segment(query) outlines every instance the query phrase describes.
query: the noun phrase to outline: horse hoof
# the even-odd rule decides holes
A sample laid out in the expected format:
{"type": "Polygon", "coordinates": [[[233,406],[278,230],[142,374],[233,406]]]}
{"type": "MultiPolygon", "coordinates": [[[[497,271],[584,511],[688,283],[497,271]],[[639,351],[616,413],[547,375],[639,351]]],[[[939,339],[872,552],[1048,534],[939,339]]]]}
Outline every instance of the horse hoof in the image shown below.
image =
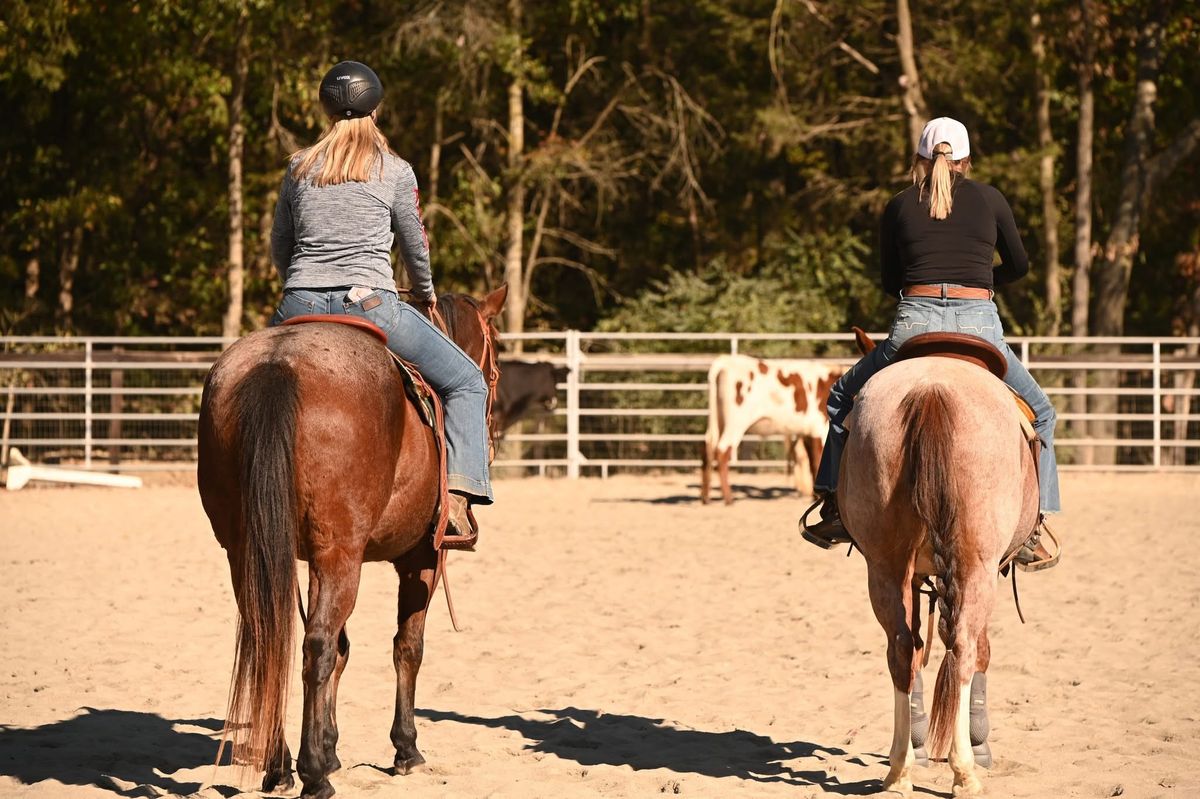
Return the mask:
{"type": "Polygon", "coordinates": [[[289,771],[270,774],[264,776],[261,790],[266,793],[270,793],[276,791],[290,791],[295,787],[295,782],[291,772],[289,771]]]}
{"type": "Polygon", "coordinates": [[[976,765],[982,768],[989,769],[993,766],[993,760],[989,745],[985,740],[983,743],[973,746],[972,749],[976,765]]]}
{"type": "Polygon", "coordinates": [[[334,795],[335,791],[331,783],[325,780],[312,788],[306,786],[302,792],[300,799],[328,799],[334,795]]]}
{"type": "Polygon", "coordinates": [[[426,762],[424,758],[419,752],[414,755],[403,759],[397,758],[394,764],[393,774],[399,776],[405,776],[422,769],[426,762]]]}
{"type": "Polygon", "coordinates": [[[889,784],[885,783],[882,790],[876,796],[909,799],[912,795],[913,786],[911,780],[904,779],[889,784]]]}
{"type": "Polygon", "coordinates": [[[976,777],[972,776],[967,780],[955,784],[952,789],[952,796],[956,799],[960,797],[976,797],[981,795],[983,791],[982,784],[976,777]]]}
{"type": "Polygon", "coordinates": [[[914,749],[914,764],[918,766],[927,767],[930,765],[930,760],[926,749],[923,745],[914,749]]]}

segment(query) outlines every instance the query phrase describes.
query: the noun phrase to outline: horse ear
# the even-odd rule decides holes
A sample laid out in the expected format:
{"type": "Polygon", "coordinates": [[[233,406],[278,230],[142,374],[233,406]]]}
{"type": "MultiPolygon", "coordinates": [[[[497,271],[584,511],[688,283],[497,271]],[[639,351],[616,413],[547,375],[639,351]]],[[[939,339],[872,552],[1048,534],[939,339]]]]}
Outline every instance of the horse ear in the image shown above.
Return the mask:
{"type": "Polygon", "coordinates": [[[480,309],[485,319],[490,320],[498,316],[506,300],[508,291],[507,283],[504,283],[498,288],[486,296],[481,303],[480,309]]]}
{"type": "Polygon", "coordinates": [[[862,355],[866,355],[876,347],[875,343],[864,330],[856,326],[852,326],[851,329],[854,334],[857,347],[862,355]]]}

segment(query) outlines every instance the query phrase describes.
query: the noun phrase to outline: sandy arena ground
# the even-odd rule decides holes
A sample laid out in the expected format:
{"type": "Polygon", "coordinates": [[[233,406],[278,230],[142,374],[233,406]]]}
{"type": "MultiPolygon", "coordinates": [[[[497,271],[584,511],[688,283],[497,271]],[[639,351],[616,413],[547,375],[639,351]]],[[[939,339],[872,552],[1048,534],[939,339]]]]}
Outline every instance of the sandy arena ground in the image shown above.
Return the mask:
{"type": "MultiPolygon", "coordinates": [[[[779,488],[782,476],[743,478],[733,507],[699,505],[695,477],[618,477],[607,481],[507,480],[498,485],[499,504],[484,513],[480,552],[452,557],[455,598],[466,632],[452,632],[440,592],[432,610],[418,692],[419,742],[430,767],[409,777],[389,777],[396,580],[389,565],[368,566],[349,630],[353,646],[338,705],[342,770],[332,778],[341,797],[644,797],[661,793],[709,797],[868,795],[878,790],[892,731],[892,693],[885,669],[885,640],[868,607],[862,558],[818,551],[794,534],[803,501],[779,488]]],[[[34,797],[199,795],[208,799],[237,795],[232,767],[211,768],[229,680],[235,613],[225,564],[192,486],[162,485],[135,491],[50,488],[0,494],[0,724],[0,796],[34,797]]],[[[1066,475],[1060,524],[1070,550],[1057,570],[1023,577],[1020,588],[1029,624],[1021,626],[1007,595],[993,617],[990,698],[994,767],[983,776],[992,797],[1200,797],[1200,477],[1066,475]]],[[[918,796],[949,797],[950,771],[943,762],[915,773],[918,796]]],[[[288,720],[293,751],[299,742],[298,678],[288,720]]]]}

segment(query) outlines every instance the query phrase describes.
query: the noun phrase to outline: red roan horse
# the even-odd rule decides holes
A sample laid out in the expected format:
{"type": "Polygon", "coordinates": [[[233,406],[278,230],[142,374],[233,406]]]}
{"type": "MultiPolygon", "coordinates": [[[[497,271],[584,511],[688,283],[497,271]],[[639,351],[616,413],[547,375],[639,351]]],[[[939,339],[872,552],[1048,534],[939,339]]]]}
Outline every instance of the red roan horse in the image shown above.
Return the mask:
{"type": "Polygon", "coordinates": [[[974,796],[982,791],[972,745],[986,743],[986,702],[972,695],[972,685],[982,680],[991,660],[987,626],[995,602],[999,565],[1027,538],[1037,521],[1038,493],[1036,470],[1013,397],[1002,381],[977,366],[944,357],[923,357],[894,363],[871,378],[859,394],[851,417],[839,488],[842,517],[867,562],[869,595],[875,615],[886,633],[888,665],[894,690],[895,725],[885,792],[909,797],[913,790],[911,767],[917,759],[912,740],[914,694],[929,641],[922,640],[918,589],[927,576],[935,577],[941,617],[939,631],[947,651],[937,675],[929,721],[928,754],[935,757],[948,750],[955,796],[974,796]]]}
{"type": "MultiPolygon", "coordinates": [[[[362,562],[391,561],[399,576],[398,632],[393,641],[398,682],[391,740],[396,748],[395,773],[406,774],[425,761],[416,746],[414,715],[415,682],[422,658],[425,617],[433,589],[437,557],[430,532],[440,491],[438,445],[404,390],[398,368],[385,348],[368,334],[343,325],[314,323],[270,328],[242,337],[216,361],[206,380],[200,414],[198,483],[202,501],[218,541],[226,551],[240,615],[226,732],[235,741],[235,760],[265,770],[262,789],[292,788],[291,756],[283,735],[298,595],[296,558],[309,562],[308,611],[303,642],[303,723],[297,767],[305,797],[329,797],[335,792],[327,776],[339,767],[335,709],[337,686],[350,652],[345,626],[356,601],[362,562]]],[[[498,374],[494,319],[508,293],[503,286],[480,302],[462,295],[443,295],[438,303],[449,336],[481,366],[493,395],[498,374]]]]}

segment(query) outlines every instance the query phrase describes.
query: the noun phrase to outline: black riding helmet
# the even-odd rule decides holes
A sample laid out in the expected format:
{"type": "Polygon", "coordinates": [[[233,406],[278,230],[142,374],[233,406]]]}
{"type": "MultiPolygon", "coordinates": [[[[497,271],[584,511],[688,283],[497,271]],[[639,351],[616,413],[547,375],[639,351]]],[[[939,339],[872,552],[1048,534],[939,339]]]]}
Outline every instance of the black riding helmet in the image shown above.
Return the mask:
{"type": "Polygon", "coordinates": [[[319,94],[322,107],[327,116],[344,119],[364,117],[370,115],[379,104],[382,98],[383,90],[380,80],[374,71],[364,64],[353,61],[343,61],[328,71],[321,81],[319,94]]]}

